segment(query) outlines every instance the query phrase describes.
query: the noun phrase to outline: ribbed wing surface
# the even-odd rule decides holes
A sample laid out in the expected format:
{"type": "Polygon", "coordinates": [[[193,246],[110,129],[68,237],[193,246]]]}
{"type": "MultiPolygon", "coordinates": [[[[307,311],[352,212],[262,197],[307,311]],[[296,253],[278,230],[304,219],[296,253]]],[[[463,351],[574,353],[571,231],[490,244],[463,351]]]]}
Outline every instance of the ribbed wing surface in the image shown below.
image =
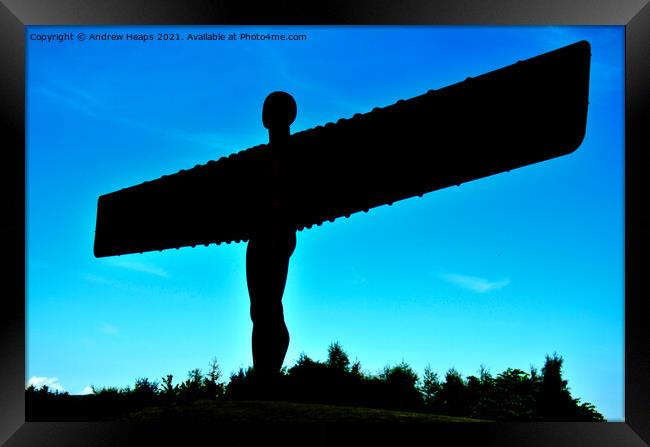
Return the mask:
{"type": "Polygon", "coordinates": [[[270,192],[280,188],[289,221],[299,229],[389,203],[571,153],[581,144],[585,133],[588,102],[590,47],[586,40],[453,85],[362,114],[291,135],[282,166],[281,185],[272,185],[272,162],[269,145],[261,145],[191,169],[99,197],[94,253],[97,257],[204,244],[246,240],[251,236],[256,220],[269,208],[270,192]]]}

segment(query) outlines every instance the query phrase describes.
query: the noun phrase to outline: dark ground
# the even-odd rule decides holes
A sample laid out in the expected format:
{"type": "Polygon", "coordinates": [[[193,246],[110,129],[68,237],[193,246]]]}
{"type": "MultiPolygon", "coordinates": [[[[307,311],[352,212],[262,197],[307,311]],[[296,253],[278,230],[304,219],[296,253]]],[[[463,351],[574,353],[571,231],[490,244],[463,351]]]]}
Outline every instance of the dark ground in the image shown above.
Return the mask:
{"type": "Polygon", "coordinates": [[[67,396],[60,399],[27,403],[26,421],[101,421],[153,422],[162,421],[236,423],[337,423],[341,422],[364,423],[407,423],[426,424],[444,422],[482,422],[477,419],[401,411],[397,411],[359,407],[276,401],[250,400],[236,401],[202,399],[185,403],[128,408],[118,403],[101,402],[91,396],[67,396]]]}
{"type": "Polygon", "coordinates": [[[123,420],[134,421],[157,421],[164,420],[197,421],[271,423],[310,423],[315,422],[319,423],[356,422],[396,422],[419,423],[456,422],[481,422],[477,419],[408,412],[404,412],[357,407],[270,401],[247,401],[225,402],[201,400],[183,405],[174,405],[167,407],[149,407],[140,411],[131,413],[123,420]]]}

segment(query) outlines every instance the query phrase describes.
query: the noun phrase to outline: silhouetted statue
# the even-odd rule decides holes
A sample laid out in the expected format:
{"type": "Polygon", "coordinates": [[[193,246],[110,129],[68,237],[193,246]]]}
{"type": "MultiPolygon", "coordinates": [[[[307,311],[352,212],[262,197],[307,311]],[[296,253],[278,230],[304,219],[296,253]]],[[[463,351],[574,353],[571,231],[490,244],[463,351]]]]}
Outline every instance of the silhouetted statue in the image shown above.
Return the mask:
{"type": "Polygon", "coordinates": [[[294,99],[286,92],[274,92],[267,97],[263,106],[263,124],[269,131],[269,142],[272,159],[271,166],[270,184],[265,186],[270,189],[270,199],[268,208],[262,211],[262,216],[256,224],[248,243],[246,259],[246,269],[248,288],[250,299],[250,314],[253,322],[252,347],[254,370],[257,376],[268,378],[280,370],[289,344],[289,334],[284,320],[282,298],[287,277],[289,260],[296,246],[295,228],[287,221],[284,200],[284,184],[281,179],[290,125],[295,120],[297,108],[294,99]]]}
{"type": "Polygon", "coordinates": [[[251,303],[254,369],[267,378],[280,369],[290,340],[283,316],[282,298],[290,257],[296,246],[295,232],[393,202],[568,154],[578,149],[586,133],[590,64],[590,44],[582,41],[437,90],[380,108],[290,135],[289,127],[296,117],[296,102],[285,92],[269,94],[263,106],[263,124],[269,131],[269,144],[262,144],[201,165],[99,197],[94,252],[99,257],[190,246],[249,241],[247,252],[247,280],[251,303]]]}

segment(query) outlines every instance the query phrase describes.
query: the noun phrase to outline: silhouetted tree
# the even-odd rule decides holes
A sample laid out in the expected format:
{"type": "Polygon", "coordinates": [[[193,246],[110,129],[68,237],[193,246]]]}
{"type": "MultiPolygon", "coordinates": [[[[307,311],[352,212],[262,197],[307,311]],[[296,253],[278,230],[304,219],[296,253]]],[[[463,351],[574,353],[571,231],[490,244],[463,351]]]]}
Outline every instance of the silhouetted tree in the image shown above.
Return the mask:
{"type": "Polygon", "coordinates": [[[508,368],[497,376],[495,380],[495,391],[497,400],[496,413],[495,415],[497,419],[506,420],[534,420],[536,409],[536,397],[534,393],[535,387],[528,373],[518,369],[508,368]]]}
{"type": "MultiPolygon", "coordinates": [[[[495,386],[495,380],[488,369],[482,364],[479,369],[479,373],[478,378],[479,382],[478,387],[478,391],[472,391],[472,393],[478,393],[478,396],[474,396],[471,403],[469,404],[468,415],[477,418],[496,419],[496,410],[497,404],[495,386]]],[[[476,384],[472,384],[473,388],[476,384]]]]}
{"type": "Polygon", "coordinates": [[[39,387],[35,387],[32,383],[30,386],[26,388],[26,394],[30,396],[67,396],[70,394],[66,391],[60,391],[55,389],[51,389],[45,384],[39,387]]]}
{"type": "Polygon", "coordinates": [[[535,383],[538,383],[541,379],[541,378],[537,369],[534,365],[531,365],[530,368],[530,376],[531,380],[535,383]]]}
{"type": "Polygon", "coordinates": [[[480,378],[474,375],[469,375],[465,380],[465,415],[475,414],[483,389],[482,384],[480,378]]]}
{"type": "Polygon", "coordinates": [[[177,385],[172,384],[173,376],[169,373],[160,383],[144,378],[136,378],[134,389],[111,387],[92,387],[93,394],[89,396],[68,396],[67,392],[54,391],[46,386],[36,388],[32,385],[26,388],[26,400],[31,420],[64,419],[67,414],[74,420],[110,419],[136,411],[147,405],[181,403],[203,398],[250,399],[273,399],[361,406],[416,411],[425,411],[456,416],[464,416],[501,421],[520,420],[605,421],[592,403],[581,403],[580,399],[571,397],[567,382],[562,376],[563,359],[558,355],[547,356],[541,373],[532,365],[529,373],[511,367],[494,377],[482,364],[477,376],[471,375],[464,379],[454,367],[447,371],[442,383],[437,373],[427,364],[421,382],[413,369],[404,361],[392,366],[387,366],[376,375],[362,372],[359,359],[350,366],[349,357],[337,341],[329,346],[327,359],[323,362],[315,361],[303,352],[291,368],[282,368],[273,394],[258,394],[262,388],[252,367],[231,374],[227,386],[223,383],[218,361],[213,358],[205,375],[198,369],[189,370],[187,380],[177,385]]]}
{"type": "Polygon", "coordinates": [[[545,420],[572,420],[575,414],[575,403],[571,397],[567,385],[567,381],[562,378],[562,370],[563,358],[556,353],[551,356],[546,355],[545,365],[542,369],[542,377],[540,389],[540,394],[538,398],[538,415],[545,420]]]}
{"type": "Polygon", "coordinates": [[[158,387],[159,385],[157,381],[151,381],[145,377],[143,378],[136,378],[135,385],[133,390],[131,393],[133,399],[143,404],[152,403],[155,399],[158,393],[158,387]]]}
{"type": "Polygon", "coordinates": [[[328,346],[328,355],[327,359],[325,363],[328,367],[341,371],[348,371],[350,362],[347,354],[342,348],[338,341],[333,343],[328,346]]]}
{"type": "Polygon", "coordinates": [[[604,421],[603,417],[595,408],[593,404],[587,403],[580,404],[580,399],[575,399],[571,396],[567,381],[563,379],[562,372],[563,358],[556,353],[551,356],[546,356],[545,364],[542,370],[541,382],[538,389],[540,393],[537,400],[538,416],[544,420],[555,421],[604,421]]]}
{"type": "Polygon", "coordinates": [[[442,384],[441,389],[437,394],[437,407],[442,409],[442,411],[446,414],[458,416],[467,414],[465,400],[465,383],[461,375],[456,369],[452,367],[445,373],[445,382],[442,384]]]}
{"type": "Polygon", "coordinates": [[[385,388],[384,393],[386,406],[390,408],[409,409],[421,408],[423,401],[417,385],[419,379],[416,373],[406,362],[403,361],[396,365],[391,367],[388,366],[380,373],[379,378],[385,382],[385,388]]]}
{"type": "Polygon", "coordinates": [[[324,363],[312,360],[307,354],[301,353],[295,365],[288,369],[288,376],[291,398],[296,400],[308,402],[326,402],[330,403],[336,400],[335,391],[333,384],[332,375],[334,368],[330,368],[324,363]]]}
{"type": "Polygon", "coordinates": [[[219,364],[216,358],[213,358],[210,363],[207,375],[203,378],[203,395],[208,398],[215,398],[223,395],[225,389],[224,384],[220,382],[222,374],[220,370],[219,364]]]}
{"type": "Polygon", "coordinates": [[[601,422],[605,420],[602,414],[598,412],[593,404],[589,403],[585,403],[579,404],[580,399],[576,399],[575,402],[577,406],[576,415],[577,413],[577,419],[581,421],[592,421],[601,422]]]}
{"type": "Polygon", "coordinates": [[[196,368],[188,371],[188,379],[179,385],[178,390],[178,397],[183,401],[187,401],[194,400],[200,397],[203,381],[203,376],[200,369],[196,368]]]}
{"type": "Polygon", "coordinates": [[[439,410],[435,406],[435,400],[442,386],[438,374],[431,369],[430,365],[427,365],[424,370],[424,374],[423,374],[421,391],[423,396],[425,407],[431,411],[435,411],[439,410]]]}
{"type": "Polygon", "coordinates": [[[364,375],[362,371],[361,364],[359,360],[356,360],[353,364],[350,369],[351,374],[356,377],[361,378],[363,378],[364,375]]]}
{"type": "Polygon", "coordinates": [[[248,367],[245,371],[241,366],[237,373],[231,373],[229,382],[225,387],[225,398],[230,399],[240,400],[243,399],[250,399],[254,397],[253,381],[253,367],[248,367]]]}
{"type": "Polygon", "coordinates": [[[172,374],[168,374],[162,380],[160,395],[168,401],[172,401],[177,395],[178,387],[172,384],[173,376],[172,374]]]}

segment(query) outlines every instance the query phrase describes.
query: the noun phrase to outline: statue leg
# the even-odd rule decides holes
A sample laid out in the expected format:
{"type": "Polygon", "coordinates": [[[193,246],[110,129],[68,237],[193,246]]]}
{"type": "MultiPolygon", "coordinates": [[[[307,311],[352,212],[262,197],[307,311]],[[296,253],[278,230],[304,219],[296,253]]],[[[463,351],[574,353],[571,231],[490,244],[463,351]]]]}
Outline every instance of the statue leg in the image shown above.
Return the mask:
{"type": "Polygon", "coordinates": [[[246,260],[247,282],[251,305],[250,313],[253,324],[252,346],[254,369],[259,376],[270,377],[278,373],[282,366],[289,342],[289,334],[284,320],[282,298],[287,277],[289,263],[289,259],[295,247],[295,232],[291,232],[288,238],[251,238],[248,244],[246,260]]]}

